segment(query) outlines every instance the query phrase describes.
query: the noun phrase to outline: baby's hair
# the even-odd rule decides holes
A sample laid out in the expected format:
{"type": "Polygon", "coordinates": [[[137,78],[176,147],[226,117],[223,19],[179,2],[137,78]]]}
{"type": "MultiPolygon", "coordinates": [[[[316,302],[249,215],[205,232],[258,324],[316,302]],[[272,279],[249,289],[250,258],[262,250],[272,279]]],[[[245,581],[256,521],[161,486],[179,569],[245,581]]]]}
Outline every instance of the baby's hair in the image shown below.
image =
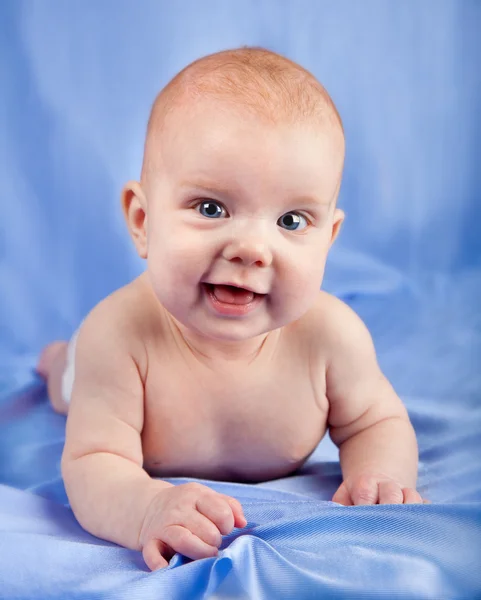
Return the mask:
{"type": "Polygon", "coordinates": [[[325,125],[343,130],[342,121],[334,104],[326,90],[311,73],[296,63],[274,52],[258,47],[244,47],[237,49],[223,51],[203,57],[191,63],[182,70],[163,88],[154,101],[148,124],[144,157],[143,174],[147,167],[152,143],[156,137],[155,132],[161,131],[167,118],[186,102],[210,98],[243,110],[274,124],[281,122],[292,123],[314,120],[325,125]]]}

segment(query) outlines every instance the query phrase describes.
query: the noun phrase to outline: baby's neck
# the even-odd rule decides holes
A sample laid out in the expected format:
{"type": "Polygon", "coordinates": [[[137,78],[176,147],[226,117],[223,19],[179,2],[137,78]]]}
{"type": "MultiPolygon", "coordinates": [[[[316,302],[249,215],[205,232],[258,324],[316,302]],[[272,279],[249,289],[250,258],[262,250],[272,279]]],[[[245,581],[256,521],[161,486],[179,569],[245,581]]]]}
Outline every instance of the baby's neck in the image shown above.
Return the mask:
{"type": "Polygon", "coordinates": [[[177,339],[179,343],[185,346],[185,349],[201,360],[205,360],[209,362],[214,360],[235,361],[244,362],[248,363],[252,362],[267,350],[267,346],[271,347],[275,346],[281,330],[277,330],[262,334],[254,338],[240,341],[228,341],[209,338],[187,328],[169,315],[172,333],[177,339]]]}

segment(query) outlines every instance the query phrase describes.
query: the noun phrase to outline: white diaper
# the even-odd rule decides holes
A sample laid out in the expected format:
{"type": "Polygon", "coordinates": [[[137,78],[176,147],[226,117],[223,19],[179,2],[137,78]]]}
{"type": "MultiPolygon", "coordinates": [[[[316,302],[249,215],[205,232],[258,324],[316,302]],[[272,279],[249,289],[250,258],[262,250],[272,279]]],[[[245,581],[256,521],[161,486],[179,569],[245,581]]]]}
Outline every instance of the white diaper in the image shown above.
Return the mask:
{"type": "Polygon", "coordinates": [[[70,403],[75,375],[75,354],[76,344],[79,332],[78,328],[73,335],[68,345],[66,365],[62,378],[62,382],[61,387],[63,399],[67,404],[70,403]]]}

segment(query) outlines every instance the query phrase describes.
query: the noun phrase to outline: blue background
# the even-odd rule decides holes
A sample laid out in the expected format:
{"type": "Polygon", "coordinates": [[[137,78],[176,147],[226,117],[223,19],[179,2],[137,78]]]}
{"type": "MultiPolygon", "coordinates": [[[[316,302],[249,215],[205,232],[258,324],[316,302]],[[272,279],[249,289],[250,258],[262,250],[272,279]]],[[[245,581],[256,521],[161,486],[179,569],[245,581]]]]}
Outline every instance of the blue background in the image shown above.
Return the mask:
{"type": "Polygon", "coordinates": [[[481,578],[476,557],[481,553],[481,67],[481,1],[318,1],[296,0],[217,1],[3,0],[0,4],[0,544],[0,596],[7,597],[120,597],[142,592],[142,597],[201,597],[202,591],[227,590],[233,598],[352,597],[466,598],[481,597],[481,578]],[[250,523],[249,534],[231,538],[218,561],[189,562],[177,556],[168,571],[151,575],[144,571],[137,554],[96,540],[79,529],[68,507],[59,471],[65,421],[49,409],[44,385],[32,371],[41,347],[52,339],[67,338],[97,301],[141,272],[143,265],[135,254],[120,212],[119,194],[125,180],[139,176],[146,123],[153,98],[177,71],[201,55],[243,45],[259,45],[282,53],[312,71],[328,89],[345,123],[347,154],[340,203],[348,218],[329,260],[325,288],[346,300],[365,319],[374,337],[381,365],[406,403],[417,432],[421,451],[419,489],[433,501],[432,506],[340,508],[328,502],[340,481],[337,453],[326,439],[303,471],[294,477],[257,486],[217,485],[243,500],[250,523]]]}

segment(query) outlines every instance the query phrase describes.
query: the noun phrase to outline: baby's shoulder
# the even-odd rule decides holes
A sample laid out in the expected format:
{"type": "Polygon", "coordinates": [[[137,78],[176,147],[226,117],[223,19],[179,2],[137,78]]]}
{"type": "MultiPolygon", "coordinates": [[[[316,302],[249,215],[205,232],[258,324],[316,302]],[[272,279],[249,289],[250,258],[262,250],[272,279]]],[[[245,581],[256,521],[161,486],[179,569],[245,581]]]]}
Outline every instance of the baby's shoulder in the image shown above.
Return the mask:
{"type": "Polygon", "coordinates": [[[313,305],[305,314],[301,320],[305,327],[325,330],[335,329],[347,320],[354,318],[358,318],[356,314],[345,302],[333,295],[321,290],[316,300],[313,305]]]}
{"type": "Polygon", "coordinates": [[[146,332],[150,330],[154,311],[153,301],[148,287],[142,275],[128,284],[118,289],[99,302],[89,313],[82,324],[79,336],[79,344],[83,340],[88,344],[100,349],[112,346],[136,356],[142,353],[144,349],[143,339],[146,332]]]}
{"type": "Polygon", "coordinates": [[[320,291],[317,300],[311,308],[300,320],[297,326],[302,335],[309,338],[313,347],[333,351],[351,343],[358,335],[362,335],[366,332],[366,328],[360,317],[344,302],[338,298],[324,291],[320,291]]]}
{"type": "Polygon", "coordinates": [[[140,324],[146,313],[146,308],[149,303],[148,293],[145,286],[142,281],[142,275],[136,279],[124,286],[114,291],[98,303],[90,312],[84,322],[88,321],[92,324],[101,325],[103,329],[113,329],[127,333],[140,324]]]}

